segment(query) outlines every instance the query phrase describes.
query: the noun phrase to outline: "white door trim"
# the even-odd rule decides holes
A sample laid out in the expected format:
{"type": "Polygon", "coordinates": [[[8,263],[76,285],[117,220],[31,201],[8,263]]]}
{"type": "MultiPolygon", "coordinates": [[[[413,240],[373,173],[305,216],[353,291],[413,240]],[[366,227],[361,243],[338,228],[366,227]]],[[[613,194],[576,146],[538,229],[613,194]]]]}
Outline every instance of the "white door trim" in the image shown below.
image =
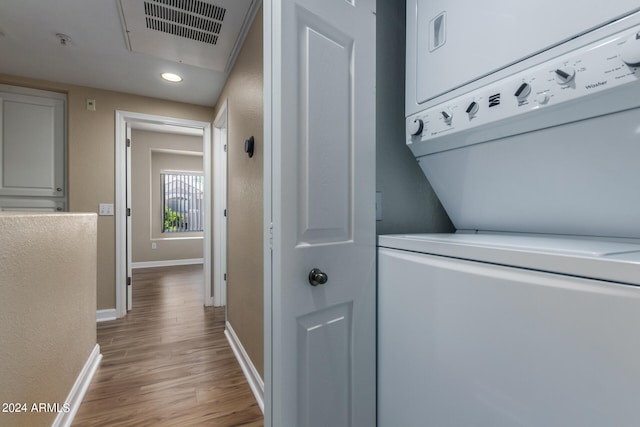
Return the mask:
{"type": "Polygon", "coordinates": [[[227,218],[224,214],[227,207],[227,178],[228,152],[225,148],[228,144],[228,99],[225,100],[214,122],[214,137],[213,146],[215,167],[214,168],[214,206],[213,210],[214,230],[214,252],[213,269],[214,275],[213,279],[214,283],[213,304],[216,306],[226,306],[226,282],[225,277],[227,269],[227,218]]]}
{"type": "Polygon", "coordinates": [[[279,14],[274,14],[274,6],[273,1],[265,1],[263,8],[263,110],[263,248],[263,278],[264,286],[263,307],[264,335],[263,339],[264,375],[263,413],[265,427],[272,427],[273,411],[272,395],[273,391],[273,370],[272,359],[273,331],[272,318],[274,309],[272,305],[273,281],[272,277],[273,263],[272,255],[273,241],[273,220],[272,203],[273,183],[272,170],[273,146],[272,139],[273,125],[273,114],[272,95],[280,93],[277,80],[272,79],[272,46],[280,41],[271,39],[280,37],[280,32],[273,33],[272,28],[281,25],[276,21],[279,14]]]}
{"type": "MultiPolygon", "coordinates": [[[[123,317],[126,313],[126,245],[127,241],[126,230],[126,137],[125,131],[127,123],[146,123],[194,128],[203,130],[203,165],[205,182],[211,183],[211,123],[205,122],[117,110],[116,109],[115,126],[115,175],[116,193],[115,197],[116,247],[116,317],[123,317]]],[[[204,304],[208,306],[213,304],[211,284],[211,218],[210,209],[206,209],[204,216],[204,272],[203,295],[204,304]]],[[[205,207],[211,206],[211,185],[205,185],[204,198],[205,207]]]]}

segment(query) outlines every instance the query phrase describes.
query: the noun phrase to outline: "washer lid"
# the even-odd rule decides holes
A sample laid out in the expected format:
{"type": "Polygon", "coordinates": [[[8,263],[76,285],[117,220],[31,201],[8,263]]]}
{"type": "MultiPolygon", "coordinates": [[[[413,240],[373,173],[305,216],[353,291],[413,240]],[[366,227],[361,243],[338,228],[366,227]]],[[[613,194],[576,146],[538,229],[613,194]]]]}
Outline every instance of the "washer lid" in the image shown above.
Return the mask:
{"type": "Polygon", "coordinates": [[[473,234],[458,233],[454,234],[427,234],[379,236],[379,247],[450,257],[528,269],[635,285],[640,285],[640,241],[621,242],[608,240],[579,238],[567,236],[553,236],[510,234],[473,234]]]}

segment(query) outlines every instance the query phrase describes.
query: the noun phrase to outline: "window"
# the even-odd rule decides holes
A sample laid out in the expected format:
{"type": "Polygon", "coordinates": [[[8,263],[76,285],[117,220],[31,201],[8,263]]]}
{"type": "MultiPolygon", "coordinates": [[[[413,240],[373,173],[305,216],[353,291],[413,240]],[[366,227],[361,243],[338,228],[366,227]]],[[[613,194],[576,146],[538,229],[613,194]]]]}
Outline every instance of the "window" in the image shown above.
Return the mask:
{"type": "Polygon", "coordinates": [[[162,233],[197,232],[203,231],[204,220],[203,181],[203,174],[191,172],[177,172],[163,171],[160,173],[161,183],[161,193],[163,221],[162,222],[162,233]]]}

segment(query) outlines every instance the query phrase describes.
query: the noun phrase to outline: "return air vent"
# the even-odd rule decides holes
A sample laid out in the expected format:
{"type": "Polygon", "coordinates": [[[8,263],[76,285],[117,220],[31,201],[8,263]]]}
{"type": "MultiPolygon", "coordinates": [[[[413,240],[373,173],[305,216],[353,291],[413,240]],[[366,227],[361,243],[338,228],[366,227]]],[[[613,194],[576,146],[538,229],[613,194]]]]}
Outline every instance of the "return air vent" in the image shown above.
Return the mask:
{"type": "Polygon", "coordinates": [[[260,2],[256,0],[119,0],[126,40],[130,50],[181,63],[217,71],[228,71],[237,52],[260,2]]]}
{"type": "Polygon", "coordinates": [[[150,2],[145,0],[144,5],[146,20],[146,27],[153,30],[159,31],[197,41],[215,45],[217,43],[226,11],[224,8],[197,0],[154,0],[150,2]]]}

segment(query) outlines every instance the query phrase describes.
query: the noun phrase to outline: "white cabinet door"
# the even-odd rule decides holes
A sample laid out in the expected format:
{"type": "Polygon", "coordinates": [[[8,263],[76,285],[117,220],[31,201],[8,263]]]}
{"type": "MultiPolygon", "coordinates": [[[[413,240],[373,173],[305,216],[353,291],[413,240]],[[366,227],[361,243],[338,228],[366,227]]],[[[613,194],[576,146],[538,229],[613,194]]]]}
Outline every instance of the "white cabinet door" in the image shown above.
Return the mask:
{"type": "Polygon", "coordinates": [[[64,196],[65,160],[64,142],[65,138],[65,104],[64,99],[14,93],[0,92],[0,196],[64,196]]]}
{"type": "Polygon", "coordinates": [[[375,133],[375,2],[335,0],[275,0],[265,3],[265,149],[272,157],[265,156],[265,213],[273,222],[273,248],[266,256],[267,285],[265,357],[266,384],[265,425],[276,427],[336,426],[370,427],[375,425],[375,133]],[[312,286],[309,274],[315,267],[326,274],[326,283],[312,286]]]}

